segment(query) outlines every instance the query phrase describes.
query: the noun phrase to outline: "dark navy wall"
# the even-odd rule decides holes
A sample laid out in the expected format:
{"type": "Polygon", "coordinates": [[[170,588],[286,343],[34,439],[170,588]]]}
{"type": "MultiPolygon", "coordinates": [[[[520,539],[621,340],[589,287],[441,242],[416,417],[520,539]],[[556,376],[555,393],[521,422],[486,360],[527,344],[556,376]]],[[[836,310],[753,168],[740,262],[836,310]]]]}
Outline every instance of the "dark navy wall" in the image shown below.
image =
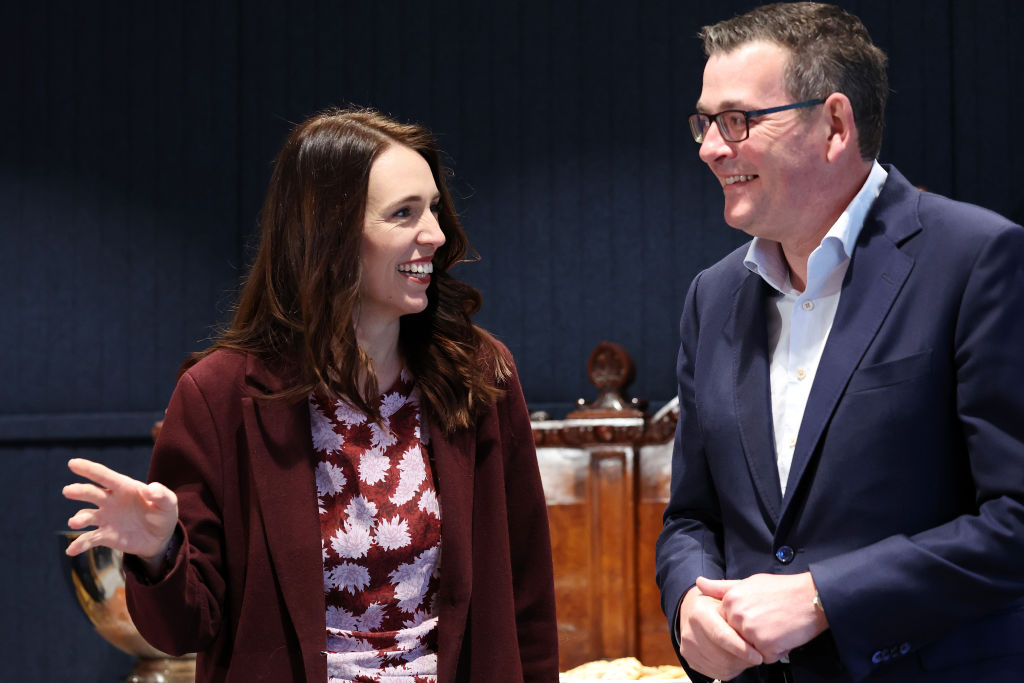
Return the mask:
{"type": "MultiPolygon", "coordinates": [[[[388,0],[380,2],[88,2],[17,0],[0,4],[0,373],[0,464],[6,473],[0,613],[6,638],[0,639],[5,680],[117,680],[129,661],[99,639],[74,605],[59,569],[55,532],[74,508],[59,497],[67,457],[84,454],[143,477],[149,453],[148,431],[170,395],[177,366],[228,313],[273,158],[291,124],[326,106],[357,103],[429,125],[451,157],[459,208],[482,261],[460,269],[485,295],[479,322],[502,338],[515,353],[530,407],[564,413],[578,397],[594,397],[584,370],[589,351],[602,339],[621,343],[638,361],[633,393],[659,403],[672,397],[678,313],[692,275],[744,240],[721,221],[721,191],[698,159],[684,121],[699,93],[703,58],[695,34],[699,26],[750,6],[752,2],[566,0],[562,1],[388,0]]],[[[859,14],[890,57],[891,98],[882,161],[895,163],[912,182],[1021,218],[1024,141],[1015,126],[1024,107],[1024,59],[1018,38],[1024,7],[1013,0],[864,0],[840,3],[859,14]]]]}

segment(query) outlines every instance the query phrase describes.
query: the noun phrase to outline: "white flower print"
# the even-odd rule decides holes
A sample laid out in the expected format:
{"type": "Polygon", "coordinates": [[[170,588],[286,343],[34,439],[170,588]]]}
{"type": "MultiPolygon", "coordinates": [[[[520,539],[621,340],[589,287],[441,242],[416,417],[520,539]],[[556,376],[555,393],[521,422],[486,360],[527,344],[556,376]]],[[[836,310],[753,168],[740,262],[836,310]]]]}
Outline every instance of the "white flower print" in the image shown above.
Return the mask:
{"type": "Polygon", "coordinates": [[[368,529],[374,525],[376,516],[378,509],[376,504],[362,496],[354,496],[345,509],[345,513],[348,518],[350,525],[356,525],[364,527],[368,529]]]}
{"type": "Polygon", "coordinates": [[[411,541],[408,529],[408,521],[396,516],[393,519],[380,521],[376,529],[376,542],[385,550],[391,550],[407,546],[411,541]]]}
{"type": "Polygon", "coordinates": [[[335,417],[341,424],[351,426],[363,424],[368,418],[363,413],[343,400],[336,401],[335,417]]]}
{"type": "Polygon", "coordinates": [[[386,419],[391,417],[395,413],[406,403],[406,398],[399,391],[384,395],[381,401],[380,408],[381,416],[386,419]]]}
{"type": "MultiPolygon", "coordinates": [[[[436,621],[437,617],[426,611],[418,609],[411,613],[411,618],[403,621],[403,626],[408,629],[412,629],[420,626],[429,621],[436,621]]],[[[432,626],[428,623],[428,627],[432,626]]]]}
{"type": "Polygon", "coordinates": [[[359,679],[379,680],[378,676],[384,664],[384,659],[365,650],[365,643],[357,638],[347,641],[338,638],[328,639],[328,683],[344,683],[359,679]]]}
{"type": "Polygon", "coordinates": [[[329,462],[321,462],[317,464],[316,473],[316,480],[318,495],[321,498],[327,495],[334,495],[343,491],[347,483],[347,479],[344,474],[343,470],[339,467],[329,462]]]}
{"type": "Polygon", "coordinates": [[[437,618],[435,617],[424,620],[416,624],[412,624],[405,622],[406,629],[396,633],[396,645],[397,649],[414,656],[405,658],[410,662],[421,656],[428,655],[422,639],[436,626],[437,618]]]}
{"type": "Polygon", "coordinates": [[[426,447],[427,435],[413,378],[403,368],[402,381],[378,400],[381,422],[376,424],[341,399],[316,403],[320,427],[315,477],[321,509],[323,570],[327,617],[326,663],[329,683],[356,680],[381,680],[394,683],[417,680],[436,681],[437,655],[429,652],[437,634],[437,587],[441,550],[437,538],[441,525],[438,495],[434,489],[426,447]]]}
{"type": "Polygon", "coordinates": [[[331,570],[325,578],[325,587],[329,589],[336,588],[353,593],[366,587],[369,582],[369,575],[368,570],[364,567],[346,562],[342,562],[335,569],[331,570]]]}
{"type": "Polygon", "coordinates": [[[382,667],[381,672],[382,680],[385,680],[389,683],[415,683],[415,677],[408,674],[408,670],[403,663],[398,665],[386,666],[382,667]]]}
{"type": "Polygon", "coordinates": [[[373,542],[368,527],[360,525],[347,525],[346,529],[339,530],[331,539],[331,546],[340,558],[355,559],[365,556],[373,542]]]}
{"type": "Polygon", "coordinates": [[[375,450],[369,450],[361,456],[358,468],[360,481],[370,485],[375,484],[385,479],[390,468],[390,461],[387,456],[375,450]]]}
{"type": "Polygon", "coordinates": [[[384,617],[384,606],[379,602],[374,602],[368,606],[364,613],[358,619],[358,630],[362,632],[369,632],[379,629],[384,617]]]}
{"type": "Polygon", "coordinates": [[[378,425],[375,423],[370,425],[372,449],[382,452],[387,448],[397,443],[397,436],[391,431],[389,422],[385,419],[382,425],[378,425]]]}
{"type": "Polygon", "coordinates": [[[334,431],[334,427],[329,418],[319,411],[310,398],[310,416],[313,446],[317,451],[334,452],[340,450],[344,442],[343,436],[334,431]]]}
{"type": "Polygon", "coordinates": [[[330,628],[346,631],[356,630],[358,627],[358,621],[350,612],[341,607],[329,606],[326,613],[326,625],[330,628]]]}
{"type": "Polygon", "coordinates": [[[432,514],[436,517],[440,517],[439,503],[436,493],[433,489],[428,489],[422,492],[418,505],[419,509],[429,514],[432,514]]]}
{"type": "MultiPolygon", "coordinates": [[[[338,659],[343,662],[342,666],[354,667],[359,665],[361,658],[371,657],[375,666],[380,666],[380,659],[366,651],[367,643],[357,636],[353,636],[351,631],[344,629],[338,629],[334,632],[328,627],[327,642],[328,648],[333,655],[342,652],[350,652],[355,653],[355,657],[338,659]]],[[[333,681],[335,676],[340,676],[337,666],[332,665],[330,654],[328,660],[328,667],[333,681]]],[[[362,672],[358,669],[349,669],[355,672],[343,680],[350,681],[362,672]]]]}
{"type": "Polygon", "coordinates": [[[399,608],[407,612],[412,612],[420,605],[425,593],[425,588],[433,571],[438,555],[439,548],[436,546],[426,550],[416,557],[413,562],[400,565],[391,573],[389,577],[395,586],[395,596],[398,601],[399,608]]]}
{"type": "Polygon", "coordinates": [[[425,480],[426,473],[422,453],[418,445],[414,445],[403,453],[398,468],[400,472],[400,478],[399,483],[391,502],[396,505],[401,505],[411,500],[425,480]]]}

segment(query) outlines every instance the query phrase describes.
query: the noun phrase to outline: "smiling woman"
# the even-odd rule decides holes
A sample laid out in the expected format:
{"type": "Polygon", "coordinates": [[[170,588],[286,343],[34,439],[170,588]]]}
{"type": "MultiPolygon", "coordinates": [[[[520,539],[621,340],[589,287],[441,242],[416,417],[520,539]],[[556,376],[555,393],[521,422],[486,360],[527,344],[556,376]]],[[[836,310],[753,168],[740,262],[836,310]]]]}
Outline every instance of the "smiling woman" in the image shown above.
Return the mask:
{"type": "Polygon", "coordinates": [[[72,556],[100,544],[125,552],[127,602],[140,633],[162,652],[197,652],[197,681],[247,680],[304,681],[471,681],[484,674],[493,681],[551,681],[557,678],[557,643],[549,531],[529,416],[511,357],[506,348],[470,321],[480,305],[480,294],[448,273],[469,246],[450,199],[434,140],[423,127],[401,124],[371,111],[333,110],[302,123],[291,133],[277,160],[263,208],[260,245],[231,323],[214,344],[185,363],[154,450],[148,485],[86,460],[71,460],[71,471],[93,481],[65,486],[66,497],[92,504],[68,520],[74,530],[93,526],[67,548],[72,556]]]}
{"type": "MultiPolygon", "coordinates": [[[[364,350],[382,333],[389,339],[388,328],[398,326],[401,315],[420,313],[428,304],[427,289],[430,285],[434,252],[445,243],[445,236],[438,219],[440,195],[429,166],[425,159],[412,149],[403,145],[392,145],[379,155],[370,170],[361,256],[363,275],[357,321],[357,337],[364,350]]],[[[385,387],[389,383],[379,375],[393,379],[397,374],[397,362],[387,366],[375,361],[378,378],[385,387]]]]}

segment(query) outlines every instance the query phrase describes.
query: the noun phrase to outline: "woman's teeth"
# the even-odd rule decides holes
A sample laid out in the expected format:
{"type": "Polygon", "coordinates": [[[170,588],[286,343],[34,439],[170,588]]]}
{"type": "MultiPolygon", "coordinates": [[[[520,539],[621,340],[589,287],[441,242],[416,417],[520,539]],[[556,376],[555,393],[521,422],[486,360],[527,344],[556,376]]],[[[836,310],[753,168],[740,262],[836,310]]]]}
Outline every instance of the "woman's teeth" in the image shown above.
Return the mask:
{"type": "Polygon", "coordinates": [[[411,264],[404,264],[397,266],[397,270],[401,272],[419,275],[426,274],[431,274],[433,271],[433,265],[431,261],[427,263],[411,264]]]}

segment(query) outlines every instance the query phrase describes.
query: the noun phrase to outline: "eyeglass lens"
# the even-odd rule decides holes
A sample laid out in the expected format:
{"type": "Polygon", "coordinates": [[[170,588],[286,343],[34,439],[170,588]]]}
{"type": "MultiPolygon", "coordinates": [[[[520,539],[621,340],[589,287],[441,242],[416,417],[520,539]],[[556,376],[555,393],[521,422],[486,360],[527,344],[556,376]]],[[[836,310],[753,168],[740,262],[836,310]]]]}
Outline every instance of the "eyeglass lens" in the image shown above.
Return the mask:
{"type": "MultiPolygon", "coordinates": [[[[721,136],[727,141],[738,142],[743,140],[748,136],[747,119],[745,112],[738,110],[729,110],[718,113],[713,120],[718,124],[721,136]]],[[[704,137],[712,123],[712,118],[705,114],[694,114],[689,117],[689,124],[694,140],[699,143],[703,142],[704,137]]]]}

